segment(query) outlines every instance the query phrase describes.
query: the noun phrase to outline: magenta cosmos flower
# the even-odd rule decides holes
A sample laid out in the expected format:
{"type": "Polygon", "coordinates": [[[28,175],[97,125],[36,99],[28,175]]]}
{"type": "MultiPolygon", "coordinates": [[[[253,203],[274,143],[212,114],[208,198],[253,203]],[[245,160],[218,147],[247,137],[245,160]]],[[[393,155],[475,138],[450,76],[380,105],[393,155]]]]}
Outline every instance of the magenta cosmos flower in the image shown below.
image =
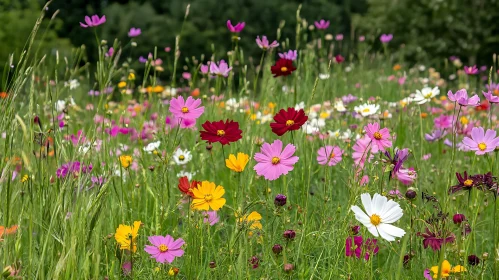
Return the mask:
{"type": "Polygon", "coordinates": [[[474,66],[464,66],[464,72],[468,75],[473,75],[478,74],[479,71],[476,65],[472,65],[474,66]]]}
{"type": "Polygon", "coordinates": [[[194,120],[200,117],[204,112],[204,106],[200,106],[202,101],[199,99],[195,99],[190,96],[184,101],[183,95],[176,98],[172,98],[170,102],[170,106],[169,111],[177,118],[194,120]]]}
{"type": "Polygon", "coordinates": [[[165,236],[149,236],[148,239],[153,246],[147,245],[145,247],[145,251],[151,255],[151,258],[155,258],[157,262],[162,263],[167,262],[171,264],[176,257],[180,257],[185,253],[181,248],[185,241],[181,238],[175,240],[169,235],[165,236]]]}
{"type": "Polygon", "coordinates": [[[372,145],[372,140],[368,137],[370,136],[365,135],[364,137],[357,140],[357,141],[352,148],[353,150],[352,157],[356,166],[363,167],[366,160],[370,161],[373,157],[373,154],[379,153],[379,149],[376,145],[372,145]]]}
{"type": "Polygon", "coordinates": [[[390,139],[390,133],[388,129],[389,128],[385,128],[381,129],[379,123],[375,123],[373,124],[368,124],[364,128],[367,134],[373,143],[373,145],[377,146],[379,150],[384,151],[392,146],[392,142],[390,139]]]}
{"type": "Polygon", "coordinates": [[[99,26],[100,25],[106,22],[106,18],[104,14],[100,19],[98,15],[92,15],[91,17],[87,16],[85,16],[85,23],[80,22],[80,26],[84,28],[93,27],[99,26]]]}
{"type": "Polygon", "coordinates": [[[492,152],[499,144],[499,137],[496,137],[496,131],[488,129],[485,133],[483,127],[474,127],[471,132],[471,138],[467,137],[463,139],[462,143],[470,149],[470,150],[475,151],[475,155],[482,155],[486,153],[492,152]]]}
{"type": "Polygon", "coordinates": [[[292,60],[293,61],[297,59],[297,50],[289,50],[288,52],[280,53],[278,54],[280,58],[292,60]]]}
{"type": "Polygon", "coordinates": [[[391,34],[382,34],[380,37],[380,41],[383,43],[387,43],[391,41],[393,39],[393,35],[391,34]]]}
{"type": "Polygon", "coordinates": [[[480,98],[476,94],[471,97],[468,97],[468,94],[466,89],[460,89],[462,90],[458,90],[454,95],[450,90],[447,95],[450,101],[457,102],[459,105],[464,106],[478,106],[480,103],[480,98]]]}
{"type": "Polygon", "coordinates": [[[318,151],[318,153],[317,160],[320,165],[324,165],[328,164],[329,166],[333,166],[337,164],[342,160],[342,156],[343,152],[338,146],[327,146],[325,147],[321,147],[318,151]]]}
{"type": "Polygon", "coordinates": [[[139,28],[135,28],[133,27],[129,30],[128,35],[128,36],[132,38],[135,37],[139,36],[141,33],[141,29],[139,28]]]}
{"type": "Polygon", "coordinates": [[[211,62],[210,65],[210,72],[212,75],[219,76],[227,77],[232,69],[232,67],[228,67],[228,65],[224,60],[220,60],[222,61],[219,61],[218,66],[215,62],[211,62]]]}
{"type": "Polygon", "coordinates": [[[300,159],[296,156],[293,156],[296,150],[295,145],[289,144],[282,150],[283,143],[279,140],[275,140],[272,144],[266,143],[262,144],[261,152],[255,154],[254,159],[258,162],[255,166],[254,169],[259,176],[264,176],[268,180],[275,180],[281,176],[287,174],[288,172],[293,170],[293,165],[300,159]]]}
{"type": "Polygon", "coordinates": [[[487,100],[491,103],[499,103],[499,97],[494,95],[493,94],[491,91],[485,92],[482,91],[483,94],[487,100]]]}
{"type": "Polygon", "coordinates": [[[260,36],[257,36],[256,41],[257,45],[263,50],[266,50],[274,48],[279,46],[279,44],[275,39],[271,44],[269,41],[266,36],[262,36],[262,39],[260,39],[260,36]]]}
{"type": "Polygon", "coordinates": [[[330,24],[330,21],[326,21],[323,19],[319,20],[321,21],[315,21],[314,24],[316,28],[320,30],[324,30],[328,28],[330,24]]]}
{"type": "Polygon", "coordinates": [[[241,32],[244,28],[245,26],[245,22],[238,22],[234,27],[232,24],[230,20],[228,20],[227,23],[227,27],[229,31],[233,33],[237,33],[241,32]]]}

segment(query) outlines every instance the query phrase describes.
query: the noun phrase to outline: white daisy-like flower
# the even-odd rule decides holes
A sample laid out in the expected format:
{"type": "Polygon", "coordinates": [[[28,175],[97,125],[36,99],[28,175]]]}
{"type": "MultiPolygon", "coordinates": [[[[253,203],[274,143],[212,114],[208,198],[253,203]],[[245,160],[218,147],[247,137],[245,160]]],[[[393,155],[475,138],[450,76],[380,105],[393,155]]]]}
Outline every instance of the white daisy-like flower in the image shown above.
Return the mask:
{"type": "Polygon", "coordinates": [[[380,107],[379,105],[373,104],[361,104],[363,105],[355,106],[354,109],[355,111],[360,114],[364,117],[370,116],[375,114],[379,111],[380,107]]]}
{"type": "Polygon", "coordinates": [[[302,130],[307,134],[311,134],[319,132],[321,128],[323,128],[325,125],[325,120],[323,119],[317,119],[313,118],[315,119],[310,119],[302,126],[302,130]]]}
{"type": "Polygon", "coordinates": [[[403,216],[403,212],[399,204],[392,200],[388,200],[386,197],[375,193],[371,201],[371,194],[365,193],[361,195],[361,200],[365,210],[365,212],[359,207],[355,205],[350,208],[355,214],[355,218],[365,226],[366,226],[370,233],[377,237],[379,236],[388,241],[394,241],[396,237],[401,237],[405,235],[405,231],[403,229],[390,225],[398,220],[403,216]]]}
{"type": "Polygon", "coordinates": [[[302,100],[301,102],[295,105],[294,109],[297,110],[303,109],[305,108],[305,104],[302,100]]]}
{"type": "Polygon", "coordinates": [[[160,141],[155,141],[157,142],[152,142],[147,145],[147,146],[143,148],[144,151],[148,153],[152,153],[154,151],[158,149],[161,143],[160,141]]]}
{"type": "Polygon", "coordinates": [[[183,171],[179,171],[181,172],[177,173],[177,177],[182,177],[186,176],[190,182],[193,178],[193,176],[197,173],[195,172],[191,172],[183,171]]]}
{"type": "Polygon", "coordinates": [[[177,165],[184,165],[189,162],[192,158],[191,152],[187,150],[183,150],[179,148],[175,152],[172,156],[174,161],[177,165]]]}
{"type": "Polygon", "coordinates": [[[57,112],[62,112],[66,107],[66,101],[62,100],[57,100],[55,104],[55,108],[57,112]]]}
{"type": "Polygon", "coordinates": [[[418,104],[424,104],[430,101],[431,101],[431,99],[440,94],[440,91],[438,87],[434,87],[433,89],[429,87],[424,87],[421,91],[417,90],[416,89],[416,93],[413,99],[413,101],[417,103],[418,104]]]}
{"type": "Polygon", "coordinates": [[[337,100],[336,102],[335,100],[334,109],[337,110],[339,112],[343,112],[347,111],[346,106],[345,108],[344,104],[342,100],[337,100]]]}
{"type": "Polygon", "coordinates": [[[325,73],[323,74],[322,72],[320,75],[319,73],[319,77],[322,81],[323,80],[329,79],[330,75],[331,74],[325,73]]]}
{"type": "Polygon", "coordinates": [[[75,79],[73,79],[69,81],[64,84],[70,88],[70,90],[72,90],[78,88],[80,85],[79,81],[75,79]]]}
{"type": "Polygon", "coordinates": [[[407,97],[399,101],[399,103],[401,107],[405,107],[409,104],[414,101],[412,97],[407,97]]]}
{"type": "Polygon", "coordinates": [[[91,143],[86,143],[82,145],[78,148],[78,152],[82,154],[85,154],[91,149],[92,145],[91,143]]]}

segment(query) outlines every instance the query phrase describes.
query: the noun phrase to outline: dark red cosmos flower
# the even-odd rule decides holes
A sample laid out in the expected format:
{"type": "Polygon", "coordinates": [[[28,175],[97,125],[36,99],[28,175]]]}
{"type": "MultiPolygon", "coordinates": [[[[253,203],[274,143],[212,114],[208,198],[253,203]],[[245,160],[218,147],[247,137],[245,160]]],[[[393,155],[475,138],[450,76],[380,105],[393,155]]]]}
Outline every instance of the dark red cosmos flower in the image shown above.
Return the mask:
{"type": "Polygon", "coordinates": [[[440,250],[442,245],[445,243],[453,243],[455,240],[455,236],[453,233],[449,232],[449,233],[444,235],[444,234],[437,232],[436,233],[431,231],[427,228],[425,233],[418,232],[416,235],[424,238],[423,241],[423,245],[425,249],[429,247],[431,247],[433,251],[435,251],[440,250]]]}
{"type": "Polygon", "coordinates": [[[281,58],[277,61],[276,61],[275,65],[271,66],[271,71],[274,76],[274,77],[291,75],[292,72],[296,70],[296,68],[293,64],[292,60],[287,59],[283,58],[281,58]]]}
{"type": "Polygon", "coordinates": [[[206,131],[200,131],[201,139],[211,143],[219,142],[223,145],[230,144],[230,142],[235,142],[242,138],[242,130],[239,129],[239,123],[231,120],[224,121],[220,120],[221,121],[212,122],[206,121],[202,126],[206,131]]]}
{"type": "Polygon", "coordinates": [[[346,59],[341,55],[339,54],[335,56],[335,61],[339,64],[340,64],[346,59]]]}
{"type": "Polygon", "coordinates": [[[270,126],[273,132],[279,136],[281,136],[288,131],[297,130],[308,120],[308,116],[306,116],[303,109],[297,111],[293,108],[289,107],[287,110],[281,109],[274,117],[275,122],[271,123],[270,126]]]}
{"type": "Polygon", "coordinates": [[[196,188],[198,184],[202,183],[201,182],[193,180],[190,184],[187,176],[182,176],[184,177],[179,178],[179,182],[178,187],[181,192],[187,195],[192,197],[193,196],[192,189],[196,188]]]}
{"type": "Polygon", "coordinates": [[[467,172],[465,171],[462,176],[461,174],[456,172],[456,176],[458,180],[459,184],[450,187],[448,191],[449,194],[452,194],[462,190],[469,190],[473,187],[477,185],[478,182],[475,180],[473,180],[472,176],[468,176],[467,172]]]}

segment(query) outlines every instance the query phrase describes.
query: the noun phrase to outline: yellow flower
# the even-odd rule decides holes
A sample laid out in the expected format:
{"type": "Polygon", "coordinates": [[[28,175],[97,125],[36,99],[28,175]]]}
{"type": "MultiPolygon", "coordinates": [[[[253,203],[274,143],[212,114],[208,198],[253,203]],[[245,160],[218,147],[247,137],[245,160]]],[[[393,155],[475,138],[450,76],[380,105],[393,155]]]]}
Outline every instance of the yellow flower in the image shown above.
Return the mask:
{"type": "Polygon", "coordinates": [[[133,159],[132,158],[130,155],[123,155],[119,157],[120,162],[122,167],[126,169],[127,168],[129,167],[132,162],[133,159]]]}
{"type": "MultiPolygon", "coordinates": [[[[442,263],[441,269],[442,269],[441,273],[441,277],[444,278],[448,278],[446,277],[450,276],[450,273],[458,273],[466,271],[466,270],[463,266],[459,265],[455,266],[456,267],[451,267],[451,264],[446,260],[445,259],[442,263]]],[[[433,277],[435,280],[438,276],[439,272],[439,266],[434,266],[430,269],[433,273],[434,274],[433,277]]]]}
{"type": "Polygon", "coordinates": [[[28,175],[24,175],[21,179],[21,182],[24,183],[28,181],[29,180],[29,176],[28,175]]]}
{"type": "Polygon", "coordinates": [[[124,81],[122,81],[118,83],[118,88],[123,88],[127,86],[126,82],[124,81]]]}
{"type": "Polygon", "coordinates": [[[193,200],[191,204],[191,208],[197,210],[205,210],[207,211],[211,209],[217,211],[226,203],[226,199],[222,198],[225,192],[224,188],[220,185],[215,187],[215,183],[206,181],[202,181],[202,183],[198,184],[197,188],[192,189],[193,196],[193,200]]]}
{"type": "Polygon", "coordinates": [[[460,122],[464,125],[467,125],[469,123],[469,119],[467,117],[463,116],[460,118],[460,122]]]}
{"type": "Polygon", "coordinates": [[[228,159],[225,160],[226,164],[226,167],[236,172],[242,172],[249,161],[249,155],[248,155],[244,153],[237,153],[237,158],[232,154],[230,154],[228,159]]]}
{"type": "Polygon", "coordinates": [[[248,215],[241,218],[239,218],[239,222],[242,223],[246,223],[249,227],[251,229],[262,229],[262,225],[260,221],[262,218],[262,217],[258,212],[254,211],[248,215]]]}
{"type": "Polygon", "coordinates": [[[175,276],[179,273],[179,269],[177,267],[173,267],[171,268],[170,268],[168,273],[170,277],[171,276],[175,276]]]}
{"type": "Polygon", "coordinates": [[[137,249],[136,239],[138,235],[138,231],[140,227],[141,223],[141,221],[134,221],[133,226],[131,226],[120,224],[118,228],[116,229],[115,238],[117,242],[120,246],[120,249],[125,250],[131,250],[135,253],[137,249]]]}
{"type": "Polygon", "coordinates": [[[128,80],[135,80],[135,78],[136,78],[134,73],[129,73],[128,78],[128,80]]]}
{"type": "Polygon", "coordinates": [[[158,85],[154,87],[153,90],[154,93],[160,93],[164,91],[164,87],[158,85]]]}

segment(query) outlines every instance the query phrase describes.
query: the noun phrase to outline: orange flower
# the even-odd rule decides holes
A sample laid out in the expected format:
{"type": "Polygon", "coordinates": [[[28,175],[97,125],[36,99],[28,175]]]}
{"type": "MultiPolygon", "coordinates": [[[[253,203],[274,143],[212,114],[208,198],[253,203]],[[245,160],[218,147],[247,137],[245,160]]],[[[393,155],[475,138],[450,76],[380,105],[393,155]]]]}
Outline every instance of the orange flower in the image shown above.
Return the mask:
{"type": "Polygon", "coordinates": [[[0,98],[3,99],[7,98],[8,96],[9,95],[5,92],[0,92],[0,98]]]}
{"type": "Polygon", "coordinates": [[[393,66],[393,70],[395,71],[399,71],[401,69],[401,65],[400,64],[396,64],[393,66]]]}
{"type": "Polygon", "coordinates": [[[194,89],[191,93],[191,96],[196,97],[198,97],[200,95],[200,91],[199,88],[194,89]]]}
{"type": "Polygon", "coordinates": [[[14,225],[9,228],[5,228],[4,226],[0,226],[0,241],[3,241],[2,237],[4,234],[7,235],[11,235],[16,233],[18,228],[18,225],[14,225]]]}
{"type": "Polygon", "coordinates": [[[422,112],[420,116],[422,117],[420,118],[425,118],[429,115],[425,112],[424,112],[423,113],[422,112]]]}

